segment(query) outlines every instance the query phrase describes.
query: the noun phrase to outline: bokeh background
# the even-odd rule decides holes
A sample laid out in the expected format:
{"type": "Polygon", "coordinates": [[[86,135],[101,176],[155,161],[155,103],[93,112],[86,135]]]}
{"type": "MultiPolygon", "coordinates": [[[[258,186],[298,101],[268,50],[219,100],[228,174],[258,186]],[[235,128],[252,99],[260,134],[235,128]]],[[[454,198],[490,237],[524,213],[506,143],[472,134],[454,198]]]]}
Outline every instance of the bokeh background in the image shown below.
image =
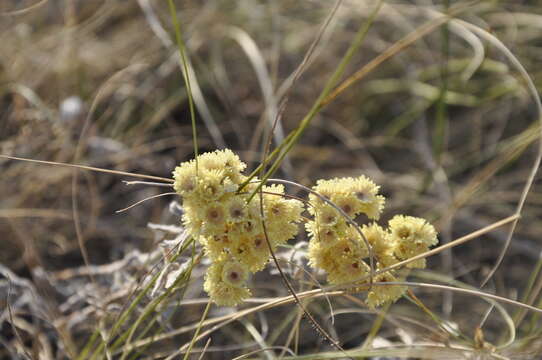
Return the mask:
{"type": "MultiPolygon", "coordinates": [[[[502,50],[460,23],[437,28],[387,60],[321,110],[276,175],[311,187],[317,179],[366,174],[380,184],[388,202],[382,222],[399,213],[428,218],[437,228],[443,244],[514,214],[539,150],[540,115],[524,78],[502,50]]],[[[193,157],[192,132],[188,104],[168,1],[149,0],[47,1],[1,1],[0,6],[0,154],[168,177],[177,164],[193,157]]],[[[0,308],[0,358],[24,358],[23,348],[37,359],[74,358],[97,328],[106,334],[112,319],[129,300],[132,289],[165,253],[164,239],[174,238],[180,221],[176,197],[159,197],[119,214],[114,212],[164,190],[156,187],[124,184],[130,177],[80,170],[73,193],[73,169],[1,158],[0,163],[0,308]],[[79,222],[91,269],[84,266],[71,207],[76,196],[79,222]],[[9,295],[12,315],[6,310],[9,295]]],[[[273,144],[296,127],[311,107],[376,3],[371,1],[344,1],[333,17],[302,76],[288,92],[292,77],[334,5],[327,1],[180,1],[175,2],[191,67],[200,151],[231,147],[253,170],[259,163],[271,120],[286,93],[288,101],[273,144]]],[[[454,330],[459,328],[474,350],[476,329],[481,323],[487,347],[477,348],[517,359],[537,358],[542,353],[540,317],[522,319],[517,307],[505,307],[517,326],[514,342],[496,350],[490,346],[502,344],[508,336],[503,317],[480,298],[440,290],[414,289],[417,295],[441,321],[436,321],[405,299],[390,308],[373,345],[413,352],[388,355],[437,358],[457,358],[457,353],[447,354],[444,348],[416,354],[414,343],[446,344],[454,330]]],[[[347,68],[345,79],[401,39],[445,11],[461,8],[456,17],[487,31],[521,62],[539,92],[542,85],[542,2],[538,1],[385,1],[360,48],[347,68]]],[[[264,346],[285,345],[291,325],[298,330],[289,346],[299,355],[333,350],[301,316],[297,307],[292,304],[253,314],[214,333],[204,359],[233,358],[264,346]]],[[[535,178],[503,264],[482,290],[541,306],[540,292],[542,188],[535,178]]],[[[502,251],[509,227],[503,227],[428,260],[428,270],[412,276],[420,281],[446,283],[454,279],[478,288],[502,251]]],[[[309,308],[324,327],[348,349],[362,346],[378,314],[366,309],[354,295],[332,299],[336,317],[332,325],[326,300],[314,301],[309,308]]],[[[158,313],[149,333],[167,333],[199,321],[205,304],[201,283],[205,264],[204,260],[194,270],[190,284],[158,313]]],[[[165,358],[192,338],[190,332],[153,340],[131,356],[137,358],[165,358]]],[[[253,280],[256,298],[284,296],[288,293],[272,265],[253,280]]],[[[283,248],[283,253],[305,266],[300,235],[298,252],[283,248]]],[[[289,274],[299,290],[310,287],[291,266],[289,274]]],[[[212,308],[209,318],[233,313],[231,309],[212,308]]],[[[253,358],[270,358],[269,353],[256,353],[253,358]]]]}

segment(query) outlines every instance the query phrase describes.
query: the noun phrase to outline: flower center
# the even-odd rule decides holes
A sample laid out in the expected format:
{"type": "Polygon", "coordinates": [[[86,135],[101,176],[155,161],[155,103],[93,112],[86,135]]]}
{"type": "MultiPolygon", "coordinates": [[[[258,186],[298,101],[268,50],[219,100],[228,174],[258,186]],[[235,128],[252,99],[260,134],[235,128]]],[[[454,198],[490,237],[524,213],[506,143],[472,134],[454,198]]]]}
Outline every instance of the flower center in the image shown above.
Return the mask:
{"type": "Polygon", "coordinates": [[[365,202],[369,201],[369,195],[362,191],[359,191],[355,193],[356,198],[360,201],[365,202]]]}
{"type": "Polygon", "coordinates": [[[352,210],[352,208],[349,204],[345,204],[341,209],[347,214],[350,215],[352,210]]]}
{"type": "Polygon", "coordinates": [[[400,228],[397,233],[400,238],[405,239],[409,237],[410,235],[410,230],[407,228],[400,228]]]}

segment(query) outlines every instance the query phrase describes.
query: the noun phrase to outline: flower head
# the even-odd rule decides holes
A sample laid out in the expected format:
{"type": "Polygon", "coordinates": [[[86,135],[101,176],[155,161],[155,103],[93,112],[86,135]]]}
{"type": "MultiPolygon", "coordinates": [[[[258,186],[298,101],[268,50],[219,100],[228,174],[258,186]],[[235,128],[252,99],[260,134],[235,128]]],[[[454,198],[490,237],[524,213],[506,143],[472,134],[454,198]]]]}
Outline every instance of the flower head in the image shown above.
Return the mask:
{"type": "Polygon", "coordinates": [[[227,214],[230,221],[235,223],[239,223],[248,219],[248,213],[247,204],[241,196],[233,196],[226,202],[225,206],[227,210],[227,214]]]}
{"type": "Polygon", "coordinates": [[[248,271],[241,263],[234,261],[229,260],[225,263],[222,269],[222,281],[229,285],[238,287],[243,286],[248,278],[248,271]]]}
{"type": "Polygon", "coordinates": [[[337,210],[331,206],[326,204],[317,210],[315,217],[315,222],[320,226],[324,228],[329,227],[335,226],[341,218],[341,216],[337,210]]]}
{"type": "MultiPolygon", "coordinates": [[[[379,284],[373,286],[369,292],[367,298],[367,303],[369,307],[374,308],[383,304],[397,301],[407,290],[406,286],[398,285],[389,285],[379,284]]],[[[383,283],[390,282],[394,282],[398,281],[390,272],[386,272],[381,274],[380,274],[375,277],[375,282],[383,283]]]]}
{"type": "Polygon", "coordinates": [[[240,303],[246,298],[250,296],[250,290],[246,288],[245,283],[248,278],[249,273],[247,268],[226,255],[216,259],[208,269],[205,278],[204,289],[209,295],[212,301],[221,306],[234,306],[240,303]]]}
{"type": "MultiPolygon", "coordinates": [[[[250,274],[262,270],[269,261],[270,253],[297,235],[300,223],[303,219],[304,203],[296,199],[288,198],[283,185],[263,185],[261,194],[248,199],[257,188],[259,179],[255,178],[240,191],[240,186],[248,179],[242,173],[246,166],[231,150],[225,149],[202,154],[196,159],[182,163],[173,172],[175,190],[183,199],[183,224],[202,245],[211,262],[205,277],[204,288],[212,300],[219,305],[235,306],[251,295],[246,285],[250,274]]],[[[423,219],[399,215],[390,220],[388,229],[384,229],[374,222],[357,227],[354,222],[363,219],[378,220],[385,204],[385,198],[379,194],[380,187],[367,177],[363,176],[318,180],[313,193],[309,194],[309,214],[313,216],[305,225],[310,239],[308,249],[309,265],[325,271],[329,282],[333,284],[342,284],[352,282],[360,289],[367,288],[370,268],[366,260],[369,254],[368,244],[376,260],[376,269],[381,269],[426,251],[438,241],[435,229],[423,219]]],[[[367,303],[372,307],[396,300],[404,293],[406,287],[394,285],[372,287],[368,294],[367,303]]],[[[374,280],[380,282],[396,282],[396,272],[387,272],[378,275],[374,280]]],[[[408,264],[408,267],[425,267],[425,258],[408,264]]]]}
{"type": "MultiPolygon", "coordinates": [[[[367,177],[362,175],[356,178],[347,177],[345,178],[336,178],[328,180],[319,180],[313,189],[321,195],[329,199],[343,210],[348,216],[353,217],[363,213],[370,219],[377,220],[383,209],[385,200],[383,196],[378,195],[379,187],[367,177]]],[[[315,195],[311,193],[310,200],[314,207],[311,213],[317,213],[324,204],[322,200],[315,195]]]]}
{"type": "Polygon", "coordinates": [[[203,223],[204,235],[210,235],[224,232],[225,227],[227,218],[227,213],[225,207],[220,203],[212,203],[203,209],[203,214],[202,218],[203,223]]]}
{"type": "Polygon", "coordinates": [[[184,197],[192,197],[197,187],[196,168],[194,160],[184,163],[180,166],[176,167],[173,173],[174,181],[174,188],[177,193],[184,197]]]}
{"type": "Polygon", "coordinates": [[[374,222],[367,225],[363,225],[361,229],[363,234],[376,253],[384,252],[393,246],[393,243],[392,243],[388,233],[380,226],[374,222]]]}
{"type": "MultiPolygon", "coordinates": [[[[234,248],[232,248],[232,255],[240,262],[247,266],[250,271],[254,272],[262,270],[269,260],[270,255],[269,248],[266,242],[264,234],[261,233],[254,236],[242,236],[236,244],[234,248]]],[[[274,251],[275,246],[272,246],[274,251]]]]}
{"type": "Polygon", "coordinates": [[[338,284],[355,280],[368,273],[369,267],[362,259],[366,256],[366,248],[362,247],[358,240],[359,239],[343,238],[329,244],[313,241],[309,243],[309,261],[310,265],[325,270],[327,273],[329,283],[338,284]]]}
{"type": "MultiPolygon", "coordinates": [[[[389,229],[391,238],[394,244],[394,253],[397,258],[401,260],[406,260],[424,252],[428,251],[430,246],[437,244],[437,234],[433,226],[423,219],[409,216],[397,215],[389,221],[389,229]]],[[[406,267],[415,268],[425,268],[425,259],[420,259],[410,263],[406,267]]]]}

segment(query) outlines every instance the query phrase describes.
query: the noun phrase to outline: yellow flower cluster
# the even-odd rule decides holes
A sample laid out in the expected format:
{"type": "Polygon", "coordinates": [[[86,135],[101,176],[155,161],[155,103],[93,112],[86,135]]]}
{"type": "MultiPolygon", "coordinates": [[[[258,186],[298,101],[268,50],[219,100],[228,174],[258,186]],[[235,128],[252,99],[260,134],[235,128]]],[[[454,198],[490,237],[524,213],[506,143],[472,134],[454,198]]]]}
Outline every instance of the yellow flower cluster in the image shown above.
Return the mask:
{"type": "MultiPolygon", "coordinates": [[[[369,255],[365,239],[371,247],[376,263],[376,269],[380,270],[428,250],[429,246],[437,244],[437,235],[435,229],[423,219],[399,215],[390,220],[388,229],[383,228],[374,222],[363,225],[361,229],[362,237],[359,232],[337,209],[314,194],[310,194],[310,212],[315,219],[306,223],[306,228],[310,236],[309,249],[309,265],[326,271],[329,283],[336,284],[350,283],[370,274],[370,267],[365,260],[369,255]]],[[[365,176],[354,178],[337,178],[329,180],[319,180],[313,190],[328,199],[352,219],[362,214],[371,220],[378,220],[384,207],[385,200],[383,196],[378,194],[379,186],[365,176]]],[[[369,306],[374,307],[397,300],[406,290],[405,286],[393,285],[379,285],[371,288],[368,294],[367,302],[369,306]]],[[[375,277],[375,282],[391,282],[398,281],[399,274],[393,271],[387,271],[375,277]]],[[[425,260],[419,260],[409,264],[410,268],[425,268],[425,260]]],[[[368,285],[368,281],[364,280],[358,285],[368,285]]]]}
{"type": "Polygon", "coordinates": [[[247,267],[239,262],[224,254],[224,255],[214,261],[212,265],[208,268],[204,284],[204,289],[217,304],[224,306],[233,306],[238,304],[251,295],[250,290],[245,286],[249,276],[249,272],[247,267]]]}
{"type": "MultiPolygon", "coordinates": [[[[248,178],[242,174],[246,166],[230,149],[201,154],[195,159],[183,163],[175,169],[173,174],[175,191],[183,197],[183,224],[193,237],[201,243],[212,263],[206,273],[204,288],[212,300],[219,305],[234,306],[251,295],[247,282],[251,274],[264,269],[270,258],[270,246],[272,250],[296,236],[304,207],[299,201],[286,198],[283,185],[263,186],[262,196],[255,196],[248,202],[249,197],[256,188],[258,179],[239,190],[248,178]]],[[[433,226],[423,219],[401,215],[393,216],[386,229],[376,223],[384,208],[385,198],[379,194],[379,186],[365,176],[318,180],[309,197],[308,211],[312,217],[305,225],[310,238],[308,251],[309,263],[312,267],[324,270],[331,284],[354,283],[356,287],[367,289],[370,270],[368,258],[372,251],[376,270],[383,269],[424,252],[437,243],[437,234],[433,226]],[[360,227],[352,221],[358,218],[370,220],[360,227]],[[346,220],[345,214],[353,220],[346,220]]],[[[406,290],[405,286],[393,285],[376,285],[370,288],[367,297],[368,306],[374,307],[398,300],[406,290]]],[[[403,280],[407,273],[387,270],[375,276],[374,282],[387,283],[403,280]]],[[[407,268],[425,268],[425,259],[408,263],[407,268]]]]}
{"type": "Polygon", "coordinates": [[[286,242],[297,234],[303,206],[299,201],[285,198],[283,185],[263,186],[263,218],[260,199],[257,195],[248,203],[249,194],[255,189],[256,184],[249,184],[238,194],[239,187],[247,178],[242,173],[246,166],[231,150],[226,149],[202,154],[193,160],[183,163],[175,169],[173,174],[175,191],[183,197],[183,223],[192,236],[202,244],[206,253],[212,261],[205,278],[204,288],[214,302],[220,305],[233,306],[251,295],[246,283],[250,274],[263,269],[269,260],[270,254],[263,227],[264,219],[266,232],[272,249],[286,242]]]}
{"type": "MultiPolygon", "coordinates": [[[[314,221],[310,221],[305,225],[311,237],[309,244],[309,259],[312,266],[325,270],[328,275],[328,281],[333,284],[341,284],[368,274],[370,269],[364,260],[368,255],[368,250],[359,233],[352,225],[348,224],[345,218],[337,209],[314,194],[310,194],[309,198],[311,206],[308,211],[314,216],[314,221]]],[[[378,219],[384,205],[384,197],[378,194],[379,187],[363,175],[358,178],[338,178],[330,180],[319,180],[313,190],[331,201],[350,217],[354,219],[357,215],[364,214],[371,219],[378,219]]]]}
{"type": "MultiPolygon", "coordinates": [[[[397,215],[389,221],[390,241],[395,244],[394,249],[395,256],[400,260],[405,260],[424,252],[428,251],[429,247],[437,244],[437,234],[433,226],[423,219],[409,216],[397,215]]],[[[426,264],[425,258],[408,263],[406,267],[413,268],[425,268],[426,264]]]]}

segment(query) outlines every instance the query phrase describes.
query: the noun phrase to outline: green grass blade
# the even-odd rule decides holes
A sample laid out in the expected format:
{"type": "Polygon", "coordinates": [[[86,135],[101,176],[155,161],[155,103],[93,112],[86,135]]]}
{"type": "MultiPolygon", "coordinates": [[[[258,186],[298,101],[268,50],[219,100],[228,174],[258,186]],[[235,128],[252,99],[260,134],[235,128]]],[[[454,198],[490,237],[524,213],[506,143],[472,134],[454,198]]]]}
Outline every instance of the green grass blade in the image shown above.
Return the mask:
{"type": "Polygon", "coordinates": [[[175,31],[175,35],[178,48],[180,53],[180,57],[183,69],[183,77],[187,90],[191,120],[193,142],[194,148],[194,155],[196,163],[196,169],[197,171],[198,163],[197,159],[198,155],[198,151],[197,130],[196,125],[194,105],[190,80],[188,69],[187,61],[184,44],[182,37],[181,27],[178,19],[177,14],[176,8],[173,0],[168,0],[169,6],[170,11],[172,20],[175,31]]]}

